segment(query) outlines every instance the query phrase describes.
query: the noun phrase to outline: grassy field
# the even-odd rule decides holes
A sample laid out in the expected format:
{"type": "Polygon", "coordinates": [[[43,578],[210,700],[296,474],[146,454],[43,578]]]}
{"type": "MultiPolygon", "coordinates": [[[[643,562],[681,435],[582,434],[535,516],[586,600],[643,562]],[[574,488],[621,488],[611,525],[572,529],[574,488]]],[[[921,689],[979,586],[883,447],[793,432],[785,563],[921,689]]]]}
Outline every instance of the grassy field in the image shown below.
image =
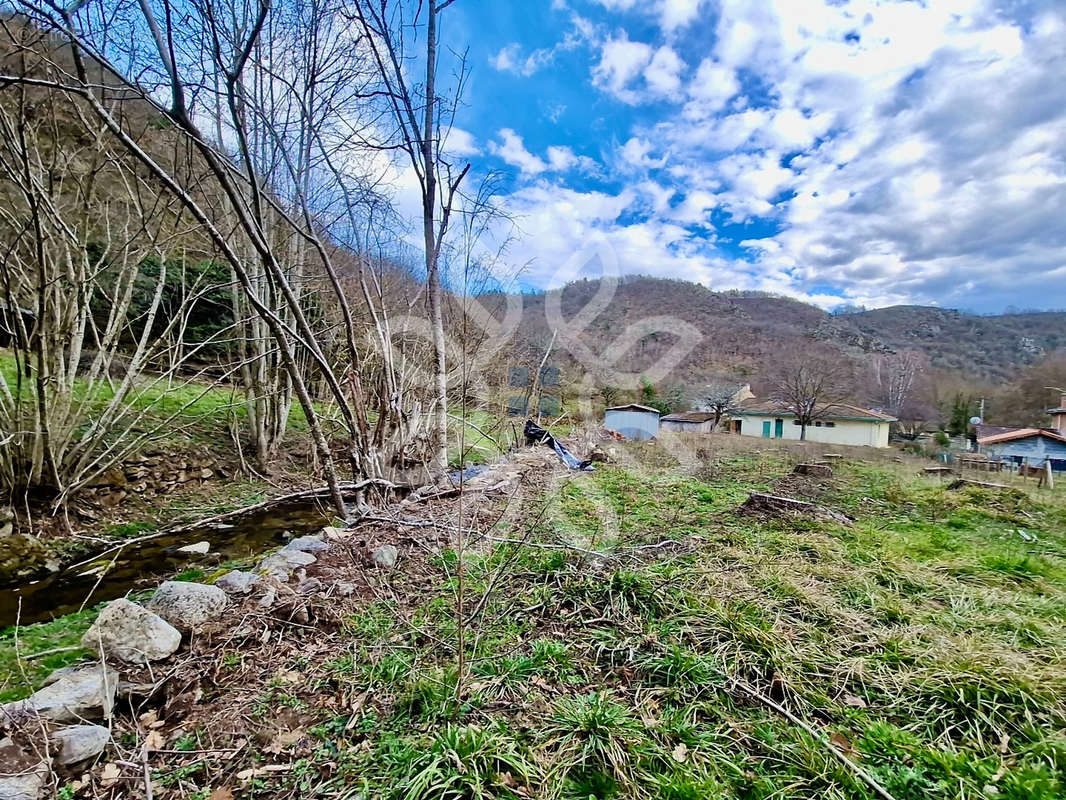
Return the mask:
{"type": "MultiPolygon", "coordinates": [[[[151,763],[157,798],[207,798],[222,786],[242,797],[457,798],[871,798],[877,796],[859,769],[893,798],[1001,798],[1047,800],[1066,795],[1066,491],[950,489],[918,474],[922,462],[847,460],[824,482],[789,475],[798,451],[731,442],[682,465],[658,445],[620,445],[618,462],[586,474],[557,474],[493,531],[500,541],[464,553],[465,658],[459,680],[456,613],[458,553],[414,546],[400,570],[339,622],[263,653],[234,646],[201,656],[203,705],[217,709],[161,728],[170,749],[151,763]],[[760,517],[737,511],[751,490],[768,490],[810,500],[852,517],[852,525],[809,517],[760,517]]],[[[45,636],[25,637],[36,648],[54,646],[45,636]]]]}
{"type": "MultiPolygon", "coordinates": [[[[489,595],[461,707],[448,703],[454,668],[392,620],[386,608],[352,628],[359,668],[346,680],[397,696],[391,714],[370,713],[358,723],[360,745],[347,768],[349,777],[399,788],[374,796],[414,798],[487,796],[701,798],[872,797],[871,789],[827,751],[833,747],[861,766],[895,798],[1055,798],[1066,792],[1066,664],[1066,502],[1017,492],[950,491],[914,474],[914,465],[845,463],[830,483],[806,487],[818,501],[855,517],[854,527],[805,519],[760,519],[735,513],[750,489],[782,488],[772,478],[789,467],[789,453],[735,454],[701,464],[695,476],[680,475],[668,455],[648,451],[641,466],[611,466],[563,484],[537,534],[543,542],[565,541],[600,555],[531,548],[472,560],[467,578],[476,597],[503,558],[516,562],[489,595]],[[819,735],[815,738],[754,695],[784,706],[819,735]]],[[[449,640],[455,625],[444,591],[439,601],[426,603],[414,623],[424,634],[449,640]]]]}

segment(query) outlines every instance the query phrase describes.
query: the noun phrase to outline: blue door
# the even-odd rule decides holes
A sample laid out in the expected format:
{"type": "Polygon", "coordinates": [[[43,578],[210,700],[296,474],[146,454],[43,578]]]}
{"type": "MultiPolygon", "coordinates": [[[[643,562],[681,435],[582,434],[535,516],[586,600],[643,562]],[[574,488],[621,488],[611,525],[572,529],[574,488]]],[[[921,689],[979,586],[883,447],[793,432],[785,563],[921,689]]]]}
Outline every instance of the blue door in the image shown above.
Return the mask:
{"type": "Polygon", "coordinates": [[[762,438],[771,438],[771,422],[767,420],[763,422],[762,427],[762,438]]]}
{"type": "Polygon", "coordinates": [[[775,438],[783,438],[783,419],[776,419],[774,423],[774,434],[775,438]]]}

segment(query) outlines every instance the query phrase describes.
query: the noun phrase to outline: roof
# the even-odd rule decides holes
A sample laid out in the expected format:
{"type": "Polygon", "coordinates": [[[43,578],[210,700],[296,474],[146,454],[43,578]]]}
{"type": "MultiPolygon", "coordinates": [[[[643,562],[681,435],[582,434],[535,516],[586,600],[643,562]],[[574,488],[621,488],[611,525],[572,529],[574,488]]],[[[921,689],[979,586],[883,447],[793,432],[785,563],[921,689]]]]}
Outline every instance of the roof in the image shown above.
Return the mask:
{"type": "Polygon", "coordinates": [[[1031,438],[1035,436],[1044,436],[1056,441],[1066,443],[1066,436],[1052,430],[1040,428],[1020,428],[1005,433],[1001,433],[989,436],[981,437],[977,439],[979,445],[993,444],[1022,439],[1031,438]]]}
{"type": "Polygon", "coordinates": [[[1063,407],[1048,409],[1047,413],[1051,415],[1066,414],[1066,406],[1063,407]]]}
{"type": "Polygon", "coordinates": [[[1020,426],[1004,426],[988,425],[982,423],[975,426],[976,437],[978,441],[993,436],[997,436],[1001,434],[1009,433],[1027,429],[1020,426]]]}
{"type": "Polygon", "coordinates": [[[606,408],[606,411],[633,411],[653,413],[659,416],[661,412],[657,409],[633,403],[629,404],[606,408]]]}
{"type": "MultiPolygon", "coordinates": [[[[826,410],[817,412],[818,419],[829,420],[842,420],[876,422],[894,422],[897,418],[884,413],[845,403],[834,403],[826,410]]],[[[730,413],[745,415],[797,416],[794,412],[787,409],[784,404],[770,400],[757,401],[750,400],[742,403],[734,409],[730,413]]]]}
{"type": "Polygon", "coordinates": [[[695,423],[701,423],[714,420],[716,415],[712,412],[705,412],[694,411],[690,412],[685,412],[673,413],[663,417],[664,421],[688,422],[695,423]]]}

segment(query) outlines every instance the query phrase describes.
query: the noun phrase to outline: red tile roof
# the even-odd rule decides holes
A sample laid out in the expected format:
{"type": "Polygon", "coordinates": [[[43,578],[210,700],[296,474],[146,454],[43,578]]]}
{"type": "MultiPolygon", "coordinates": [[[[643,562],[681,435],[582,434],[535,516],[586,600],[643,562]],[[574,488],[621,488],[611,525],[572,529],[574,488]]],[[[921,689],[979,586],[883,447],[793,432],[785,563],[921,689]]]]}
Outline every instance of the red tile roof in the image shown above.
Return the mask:
{"type": "Polygon", "coordinates": [[[1048,429],[1038,428],[1020,428],[1009,432],[996,434],[976,439],[979,445],[993,444],[1038,436],[1045,436],[1054,440],[1066,443],[1066,437],[1059,433],[1048,429]]]}

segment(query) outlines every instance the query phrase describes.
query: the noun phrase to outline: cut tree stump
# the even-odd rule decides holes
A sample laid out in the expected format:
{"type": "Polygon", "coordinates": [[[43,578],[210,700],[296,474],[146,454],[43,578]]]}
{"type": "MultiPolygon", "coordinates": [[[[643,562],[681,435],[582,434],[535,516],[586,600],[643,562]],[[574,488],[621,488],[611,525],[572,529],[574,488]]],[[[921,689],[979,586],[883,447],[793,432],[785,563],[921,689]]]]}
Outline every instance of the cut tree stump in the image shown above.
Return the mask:
{"type": "Polygon", "coordinates": [[[800,515],[833,521],[850,526],[853,521],[845,515],[814,503],[765,493],[752,492],[742,506],[746,511],[776,516],[793,515],[800,515]]]}
{"type": "Polygon", "coordinates": [[[813,477],[826,478],[830,478],[834,475],[832,469],[828,464],[808,463],[802,463],[796,465],[793,471],[794,474],[807,475],[813,477]]]}
{"type": "Polygon", "coordinates": [[[999,490],[1008,490],[1012,487],[1003,484],[964,479],[961,478],[947,485],[948,490],[956,490],[969,487],[974,487],[999,490]]]}

